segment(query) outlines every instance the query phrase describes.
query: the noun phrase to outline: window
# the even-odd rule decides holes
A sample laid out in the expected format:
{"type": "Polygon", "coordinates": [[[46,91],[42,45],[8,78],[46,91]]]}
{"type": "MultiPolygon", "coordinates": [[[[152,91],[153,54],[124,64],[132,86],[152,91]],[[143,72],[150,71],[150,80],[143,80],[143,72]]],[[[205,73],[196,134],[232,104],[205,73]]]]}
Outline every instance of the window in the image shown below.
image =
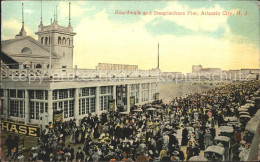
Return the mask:
{"type": "Polygon", "coordinates": [[[90,95],[95,95],[96,91],[96,89],[94,88],[90,88],[90,95]]]}
{"type": "Polygon", "coordinates": [[[53,92],[53,100],[57,100],[57,92],[59,91],[55,90],[53,92]]]}
{"type": "Polygon", "coordinates": [[[29,92],[30,99],[34,99],[35,95],[34,96],[34,91],[32,90],[30,91],[29,92]]]}
{"type": "MultiPolygon", "coordinates": [[[[75,110],[74,106],[75,108],[74,101],[76,100],[65,100],[67,101],[53,102],[53,110],[55,110],[59,109],[63,110],[63,117],[65,118],[74,117],[74,108],[75,110]]],[[[80,101],[79,104],[79,110],[81,107],[82,103],[80,101]]],[[[45,108],[49,107],[48,106],[47,104],[45,108]]],[[[81,113],[81,110],[78,111],[80,112],[78,113],[81,113]]],[[[49,111],[45,109],[46,112],[49,111]]]]}
{"type": "Polygon", "coordinates": [[[55,110],[56,112],[57,108],[57,104],[58,106],[57,102],[54,102],[53,105],[53,110],[55,110]]]}
{"type": "Polygon", "coordinates": [[[70,40],[71,39],[67,38],[68,45],[70,46],[70,40]]]}
{"type": "Polygon", "coordinates": [[[82,91],[82,96],[89,96],[89,88],[83,88],[82,91]]]}
{"type": "Polygon", "coordinates": [[[42,68],[42,65],[41,64],[37,64],[35,68],[42,68]]]}
{"type": "Polygon", "coordinates": [[[58,44],[61,44],[61,37],[59,35],[58,40],[58,44]]]}
{"type": "Polygon", "coordinates": [[[108,104],[110,99],[112,99],[112,98],[111,94],[110,96],[101,96],[100,99],[100,109],[101,111],[108,110],[108,104]]]}
{"type": "Polygon", "coordinates": [[[86,98],[86,113],[89,113],[90,105],[90,99],[88,98],[86,98]]]}
{"type": "Polygon", "coordinates": [[[39,102],[36,102],[35,111],[36,109],[35,114],[35,119],[38,120],[39,120],[39,102]]]}
{"type": "Polygon", "coordinates": [[[40,113],[44,113],[44,103],[41,102],[40,105],[40,113]]]}
{"type": "Polygon", "coordinates": [[[79,99],[79,115],[83,114],[82,113],[81,108],[82,110],[82,101],[83,100],[79,99]]]}
{"type": "Polygon", "coordinates": [[[30,105],[30,111],[31,117],[30,115],[31,119],[34,119],[35,117],[35,111],[33,110],[35,110],[34,106],[34,102],[31,102],[30,105]]]}
{"type": "Polygon", "coordinates": [[[17,93],[17,98],[24,98],[24,91],[22,90],[18,90],[17,93]]]}
{"type": "Polygon", "coordinates": [[[85,109],[85,104],[86,100],[85,99],[81,99],[82,101],[82,114],[86,114],[85,109]]]}
{"type": "Polygon", "coordinates": [[[106,94],[106,87],[101,87],[101,94],[106,94]]]}
{"type": "Polygon", "coordinates": [[[48,91],[44,91],[45,96],[45,100],[48,100],[48,91]]]}
{"type": "Polygon", "coordinates": [[[69,117],[74,117],[74,100],[70,100],[72,101],[69,101],[69,117]]]}
{"type": "Polygon", "coordinates": [[[80,115],[82,115],[86,114],[90,112],[95,112],[95,90],[97,89],[93,88],[90,88],[86,87],[88,88],[83,88],[79,89],[79,94],[80,100],[79,98],[80,111],[80,115]]]}
{"type": "Polygon", "coordinates": [[[64,118],[68,118],[69,117],[68,114],[68,101],[64,101],[64,110],[63,108],[64,112],[64,118]]]}
{"type": "Polygon", "coordinates": [[[48,43],[48,37],[45,37],[45,45],[49,44],[48,43]]]}
{"type": "Polygon", "coordinates": [[[10,100],[10,107],[9,114],[10,116],[24,118],[24,101],[12,100],[10,100]]]}
{"type": "Polygon", "coordinates": [[[69,89],[69,98],[74,98],[75,92],[75,90],[73,89],[69,89]]]}
{"type": "Polygon", "coordinates": [[[45,105],[45,113],[48,113],[48,103],[44,103],[45,105]]]}
{"type": "MultiPolygon", "coordinates": [[[[48,103],[41,102],[35,101],[30,101],[30,119],[39,120],[43,120],[42,118],[44,113],[48,113],[48,103]]],[[[54,102],[53,105],[55,105],[54,102]]]]}
{"type": "Polygon", "coordinates": [[[68,90],[59,90],[59,99],[64,99],[68,98],[68,90]]]}
{"type": "Polygon", "coordinates": [[[36,99],[44,100],[44,91],[42,90],[37,90],[35,91],[36,97],[36,99]]]}
{"type": "Polygon", "coordinates": [[[0,89],[0,97],[3,97],[4,95],[3,89],[0,89]]]}
{"type": "Polygon", "coordinates": [[[41,40],[41,44],[45,43],[44,42],[44,37],[42,37],[41,40]]]}
{"type": "Polygon", "coordinates": [[[10,92],[9,96],[15,98],[16,98],[16,90],[10,90],[10,92]]]}
{"type": "Polygon", "coordinates": [[[95,112],[95,106],[96,108],[95,102],[95,98],[91,98],[91,112],[95,112]]]}
{"type": "Polygon", "coordinates": [[[32,52],[30,48],[26,47],[22,49],[21,53],[24,54],[32,54],[32,52]]]}
{"type": "Polygon", "coordinates": [[[62,44],[66,45],[66,39],[67,38],[63,37],[62,44]]]}
{"type": "Polygon", "coordinates": [[[113,98],[112,95],[112,88],[114,87],[110,86],[104,86],[100,88],[100,94],[101,92],[100,96],[99,100],[100,98],[100,109],[101,111],[109,109],[108,108],[108,104],[109,100],[113,98]]]}
{"type": "Polygon", "coordinates": [[[2,98],[0,101],[0,107],[1,113],[0,111],[1,115],[3,115],[4,105],[4,100],[2,98]]]}
{"type": "Polygon", "coordinates": [[[142,93],[142,102],[144,102],[148,101],[149,91],[147,90],[143,90],[142,93]]]}

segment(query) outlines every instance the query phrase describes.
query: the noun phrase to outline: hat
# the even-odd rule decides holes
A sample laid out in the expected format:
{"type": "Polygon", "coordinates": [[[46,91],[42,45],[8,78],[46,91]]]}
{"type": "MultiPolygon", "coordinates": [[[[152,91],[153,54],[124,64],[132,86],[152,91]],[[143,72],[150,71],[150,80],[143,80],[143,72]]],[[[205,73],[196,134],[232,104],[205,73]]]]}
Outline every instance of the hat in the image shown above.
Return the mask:
{"type": "Polygon", "coordinates": [[[178,155],[180,153],[178,151],[174,151],[173,154],[174,155],[178,155]]]}
{"type": "Polygon", "coordinates": [[[192,141],[189,141],[188,144],[191,145],[192,145],[192,141]]]}
{"type": "Polygon", "coordinates": [[[218,146],[223,147],[224,147],[222,143],[219,143],[218,146]]]}

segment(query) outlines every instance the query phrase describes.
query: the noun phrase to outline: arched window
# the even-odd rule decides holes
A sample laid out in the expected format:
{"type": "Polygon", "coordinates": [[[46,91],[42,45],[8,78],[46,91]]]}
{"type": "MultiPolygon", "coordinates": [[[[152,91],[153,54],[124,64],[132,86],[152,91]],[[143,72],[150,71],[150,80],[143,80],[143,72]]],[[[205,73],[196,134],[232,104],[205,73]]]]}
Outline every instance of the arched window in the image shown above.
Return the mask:
{"type": "Polygon", "coordinates": [[[58,44],[61,44],[61,37],[59,35],[58,40],[58,44]]]}
{"type": "Polygon", "coordinates": [[[66,45],[64,44],[66,44],[66,39],[67,38],[63,37],[62,44],[66,45]]]}
{"type": "Polygon", "coordinates": [[[32,52],[30,48],[26,47],[22,49],[21,53],[24,54],[32,54],[32,52]]]}
{"type": "Polygon", "coordinates": [[[37,64],[35,68],[42,68],[42,65],[41,64],[37,64]]]}
{"type": "Polygon", "coordinates": [[[68,45],[70,46],[70,40],[71,39],[67,38],[68,45]]]}
{"type": "Polygon", "coordinates": [[[42,37],[41,40],[41,44],[45,43],[44,42],[44,37],[42,37]]]}
{"type": "Polygon", "coordinates": [[[48,41],[48,37],[45,37],[45,45],[47,45],[48,41]]]}

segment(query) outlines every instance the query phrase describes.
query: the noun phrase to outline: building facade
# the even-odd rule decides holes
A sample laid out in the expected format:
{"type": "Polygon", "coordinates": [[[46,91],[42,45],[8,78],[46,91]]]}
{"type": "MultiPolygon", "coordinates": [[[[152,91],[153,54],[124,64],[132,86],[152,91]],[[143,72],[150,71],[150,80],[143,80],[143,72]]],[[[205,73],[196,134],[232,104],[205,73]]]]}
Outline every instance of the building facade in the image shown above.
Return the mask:
{"type": "Polygon", "coordinates": [[[99,63],[97,67],[96,68],[96,69],[103,70],[138,70],[138,65],[131,65],[117,64],[101,63],[99,63]]]}
{"type": "Polygon", "coordinates": [[[26,35],[23,22],[21,31],[16,35],[15,39],[1,41],[1,56],[1,80],[2,82],[0,91],[1,103],[1,118],[33,124],[46,124],[54,120],[53,116],[55,111],[62,110],[62,120],[67,121],[74,118],[78,122],[89,113],[96,114],[100,114],[107,111],[115,111],[120,107],[123,111],[130,112],[130,98],[134,98],[137,106],[145,103],[154,101],[159,91],[158,70],[138,70],[135,65],[129,67],[134,69],[81,69],[73,68],[73,36],[77,33],[74,33],[69,18],[69,23],[68,27],[58,26],[57,16],[50,25],[44,26],[41,20],[37,33],[38,40],[26,35]],[[113,109],[111,110],[110,102],[114,103],[113,109]]]}

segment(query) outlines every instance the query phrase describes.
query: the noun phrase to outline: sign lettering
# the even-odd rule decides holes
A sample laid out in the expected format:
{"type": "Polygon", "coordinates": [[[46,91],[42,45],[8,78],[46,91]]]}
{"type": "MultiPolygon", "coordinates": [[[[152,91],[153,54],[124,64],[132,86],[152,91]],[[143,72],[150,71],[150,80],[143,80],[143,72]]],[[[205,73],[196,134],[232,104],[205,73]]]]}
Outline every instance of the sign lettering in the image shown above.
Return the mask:
{"type": "Polygon", "coordinates": [[[28,125],[24,124],[11,122],[7,121],[1,121],[1,126],[3,131],[7,132],[11,132],[12,133],[25,135],[27,136],[40,137],[40,134],[41,130],[39,126],[28,125]]]}

